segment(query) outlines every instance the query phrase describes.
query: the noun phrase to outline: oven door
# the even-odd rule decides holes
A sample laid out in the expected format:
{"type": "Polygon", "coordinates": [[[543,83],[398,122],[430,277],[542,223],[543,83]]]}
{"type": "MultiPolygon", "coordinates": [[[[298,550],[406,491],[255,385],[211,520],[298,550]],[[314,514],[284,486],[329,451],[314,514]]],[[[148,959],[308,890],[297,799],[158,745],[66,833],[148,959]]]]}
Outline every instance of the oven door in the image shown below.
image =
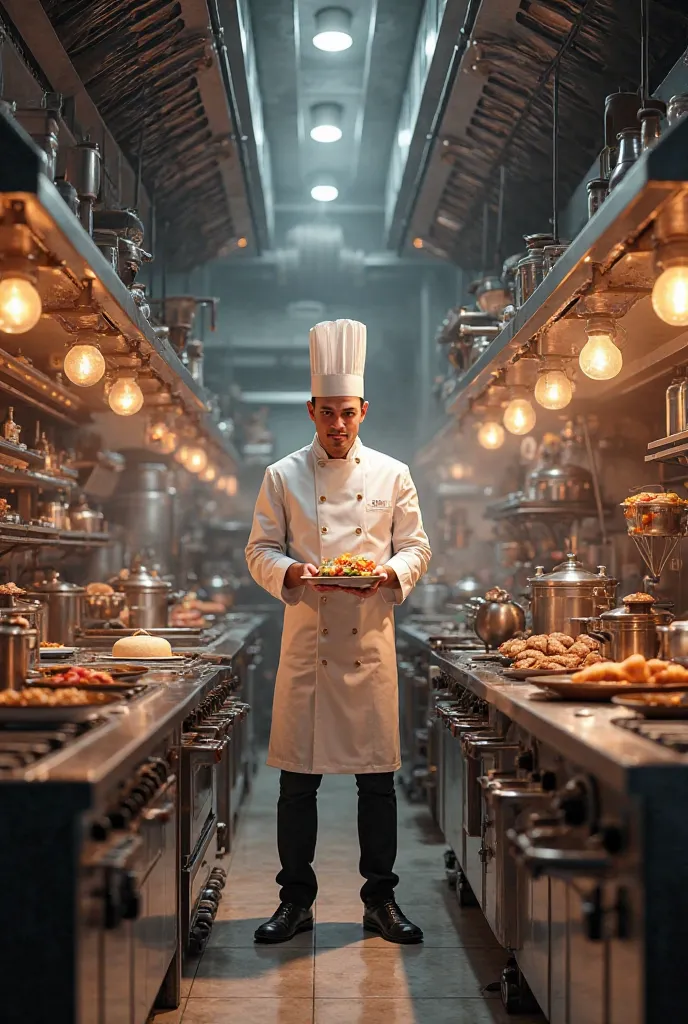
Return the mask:
{"type": "Polygon", "coordinates": [[[183,739],[181,750],[181,840],[182,860],[191,858],[202,836],[207,830],[208,826],[217,816],[217,780],[218,766],[225,755],[227,748],[227,738],[207,740],[193,736],[183,739]]]}

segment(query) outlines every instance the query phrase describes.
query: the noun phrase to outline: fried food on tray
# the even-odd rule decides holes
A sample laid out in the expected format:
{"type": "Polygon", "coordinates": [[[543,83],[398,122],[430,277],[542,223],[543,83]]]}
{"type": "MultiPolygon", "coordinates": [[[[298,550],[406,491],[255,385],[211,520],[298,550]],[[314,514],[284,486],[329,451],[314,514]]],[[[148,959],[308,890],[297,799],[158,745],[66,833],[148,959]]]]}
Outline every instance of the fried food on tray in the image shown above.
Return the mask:
{"type": "Polygon", "coordinates": [[[603,662],[587,666],[574,674],[572,678],[574,682],[604,682],[608,681],[621,682],[626,681],[618,663],[601,661],[603,662]]]}
{"type": "Polygon", "coordinates": [[[349,553],[345,553],[333,559],[325,559],[318,568],[318,576],[334,577],[345,576],[369,577],[373,576],[376,562],[364,556],[354,556],[349,553]]]}
{"type": "Polygon", "coordinates": [[[65,706],[94,705],[108,703],[112,700],[112,695],[97,691],[89,692],[74,688],[59,689],[53,688],[30,687],[19,691],[11,690],[0,691],[0,706],[11,707],[32,707],[45,706],[50,707],[65,706]]]}
{"type": "Polygon", "coordinates": [[[60,642],[55,642],[41,641],[40,645],[41,649],[63,649],[65,645],[60,642]]]}
{"type": "Polygon", "coordinates": [[[568,649],[573,645],[575,641],[573,637],[567,634],[559,632],[554,632],[549,635],[549,640],[558,642],[568,649]]]}
{"type": "Polygon", "coordinates": [[[0,585],[0,594],[6,595],[21,596],[26,594],[26,590],[19,587],[13,582],[8,582],[8,583],[0,585]]]}
{"type": "Polygon", "coordinates": [[[630,684],[643,684],[660,686],[668,684],[685,684],[688,689],[688,668],[656,658],[646,659],[641,654],[635,654],[621,662],[602,661],[585,666],[573,676],[573,682],[624,682],[630,684]]]}
{"type": "Polygon", "coordinates": [[[554,671],[574,671],[589,663],[587,659],[593,655],[595,661],[601,661],[600,643],[591,637],[579,637],[575,639],[569,635],[561,632],[554,632],[550,634],[537,634],[524,639],[511,639],[500,646],[500,652],[513,660],[513,668],[519,670],[538,669],[554,671]]]}
{"type": "Polygon", "coordinates": [[[677,664],[670,664],[663,670],[655,674],[653,678],[653,682],[658,685],[673,684],[684,684],[688,686],[688,670],[682,666],[677,664]]]}
{"type": "Polygon", "coordinates": [[[655,598],[650,594],[643,592],[637,592],[626,596],[622,600],[623,603],[646,604],[650,604],[655,603],[655,598]]]}
{"type": "Polygon", "coordinates": [[[687,500],[682,498],[675,492],[660,492],[656,493],[647,491],[632,495],[626,498],[622,504],[627,505],[631,505],[649,503],[679,505],[688,504],[687,500]]]}

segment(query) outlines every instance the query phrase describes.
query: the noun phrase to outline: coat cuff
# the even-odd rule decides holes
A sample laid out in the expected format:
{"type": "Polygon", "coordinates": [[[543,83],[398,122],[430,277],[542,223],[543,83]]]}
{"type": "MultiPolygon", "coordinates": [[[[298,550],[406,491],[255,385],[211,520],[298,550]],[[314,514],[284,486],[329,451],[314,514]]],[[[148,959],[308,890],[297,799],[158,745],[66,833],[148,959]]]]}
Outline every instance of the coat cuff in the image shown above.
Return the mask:
{"type": "Polygon", "coordinates": [[[398,586],[391,588],[382,587],[379,591],[387,602],[392,604],[399,605],[405,600],[413,588],[413,582],[410,568],[404,558],[400,554],[396,554],[387,560],[385,564],[391,566],[394,570],[396,574],[398,582],[398,586]]]}
{"type": "Polygon", "coordinates": [[[284,584],[284,579],[287,571],[291,565],[296,563],[296,560],[285,555],[276,560],[273,567],[274,577],[274,592],[286,605],[296,605],[302,600],[305,590],[305,586],[288,589],[284,584]]]}

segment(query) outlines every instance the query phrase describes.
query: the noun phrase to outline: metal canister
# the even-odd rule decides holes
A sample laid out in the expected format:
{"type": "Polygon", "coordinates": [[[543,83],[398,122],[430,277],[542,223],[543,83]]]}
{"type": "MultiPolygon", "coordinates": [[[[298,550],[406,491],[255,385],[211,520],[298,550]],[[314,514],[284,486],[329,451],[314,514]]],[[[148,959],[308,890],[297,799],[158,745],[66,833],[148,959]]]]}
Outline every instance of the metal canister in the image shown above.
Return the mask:
{"type": "Polygon", "coordinates": [[[670,126],[674,125],[688,113],[688,94],[682,94],[671,97],[667,106],[667,119],[670,126]]]}
{"type": "Polygon", "coordinates": [[[528,252],[518,263],[516,270],[515,293],[515,307],[521,307],[547,275],[544,252],[545,246],[554,244],[555,240],[551,234],[539,233],[524,236],[528,252]]]}
{"type": "Polygon", "coordinates": [[[37,649],[37,631],[10,619],[0,619],[0,690],[20,690],[24,687],[30,667],[31,651],[37,649]]]}
{"type": "Polygon", "coordinates": [[[591,179],[587,184],[588,210],[588,218],[590,219],[598,210],[605,200],[608,194],[609,182],[607,178],[598,178],[596,179],[591,179]]]}
{"type": "Polygon", "coordinates": [[[59,573],[54,570],[48,570],[45,578],[33,585],[30,595],[43,603],[46,613],[44,618],[42,639],[48,642],[61,643],[68,646],[73,644],[76,629],[80,626],[82,617],[84,588],[60,579],[59,573]]]}
{"type": "Polygon", "coordinates": [[[548,274],[554,267],[559,258],[565,253],[571,242],[561,241],[547,245],[543,248],[543,252],[545,268],[545,273],[548,274]]]}
{"type": "Polygon", "coordinates": [[[528,579],[531,591],[531,605],[533,629],[536,634],[546,634],[554,632],[562,632],[574,636],[581,632],[580,619],[584,617],[598,617],[614,605],[618,581],[607,576],[605,566],[598,566],[597,573],[586,570],[573,553],[568,553],[565,562],[555,567],[551,573],[545,574],[543,566],[537,566],[534,577],[528,579]]]}

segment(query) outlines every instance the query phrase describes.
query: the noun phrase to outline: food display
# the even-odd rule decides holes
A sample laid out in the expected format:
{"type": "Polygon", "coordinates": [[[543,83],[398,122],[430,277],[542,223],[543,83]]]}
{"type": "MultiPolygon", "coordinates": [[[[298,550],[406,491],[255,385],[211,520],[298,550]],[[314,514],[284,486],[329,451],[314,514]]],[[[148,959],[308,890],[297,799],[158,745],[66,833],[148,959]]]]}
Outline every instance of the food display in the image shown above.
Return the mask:
{"type": "Polygon", "coordinates": [[[49,677],[50,683],[55,685],[84,686],[103,686],[114,685],[116,681],[109,672],[94,669],[84,666],[73,666],[59,672],[51,673],[49,677]]]}
{"type": "Polygon", "coordinates": [[[8,690],[0,691],[0,707],[48,707],[71,706],[87,706],[105,704],[112,702],[112,695],[99,692],[89,692],[75,688],[65,688],[61,689],[45,687],[30,687],[20,690],[8,690]]]}
{"type": "Polygon", "coordinates": [[[0,595],[8,595],[17,597],[26,595],[26,591],[18,586],[13,582],[9,582],[4,584],[0,584],[0,595]]]}
{"type": "Polygon", "coordinates": [[[41,641],[40,645],[41,649],[55,649],[60,650],[65,648],[64,644],[57,642],[41,641]]]}
{"type": "Polygon", "coordinates": [[[655,603],[655,599],[652,595],[645,592],[637,592],[626,596],[622,600],[622,604],[643,604],[650,605],[655,603]]]}
{"type": "Polygon", "coordinates": [[[548,634],[538,634],[522,639],[512,639],[499,646],[499,652],[513,661],[513,670],[525,670],[574,671],[584,666],[592,666],[599,662],[603,661],[600,642],[589,636],[582,634],[575,638],[565,633],[555,632],[548,634]]]}
{"type": "Polygon", "coordinates": [[[112,651],[112,657],[127,659],[132,658],[146,658],[155,659],[172,657],[172,649],[169,641],[162,637],[155,636],[143,630],[139,630],[132,635],[121,638],[115,642],[112,651]]]}
{"type": "Polygon", "coordinates": [[[659,536],[680,536],[685,534],[688,529],[688,500],[681,498],[676,492],[664,492],[656,493],[645,491],[630,496],[622,502],[628,533],[632,535],[659,536]]]}
{"type": "Polygon", "coordinates": [[[89,583],[86,587],[86,593],[90,596],[112,596],[115,592],[113,587],[105,583],[93,582],[95,583],[89,583]]]}
{"type": "Polygon", "coordinates": [[[324,560],[318,568],[318,576],[329,577],[373,577],[376,565],[375,561],[364,556],[354,556],[349,553],[345,553],[335,558],[324,560]]]}
{"type": "Polygon", "coordinates": [[[647,659],[642,654],[633,654],[622,662],[604,661],[584,667],[571,678],[574,683],[583,683],[608,682],[642,684],[651,686],[674,685],[681,684],[688,687],[688,669],[678,664],[657,658],[647,659]]]}

